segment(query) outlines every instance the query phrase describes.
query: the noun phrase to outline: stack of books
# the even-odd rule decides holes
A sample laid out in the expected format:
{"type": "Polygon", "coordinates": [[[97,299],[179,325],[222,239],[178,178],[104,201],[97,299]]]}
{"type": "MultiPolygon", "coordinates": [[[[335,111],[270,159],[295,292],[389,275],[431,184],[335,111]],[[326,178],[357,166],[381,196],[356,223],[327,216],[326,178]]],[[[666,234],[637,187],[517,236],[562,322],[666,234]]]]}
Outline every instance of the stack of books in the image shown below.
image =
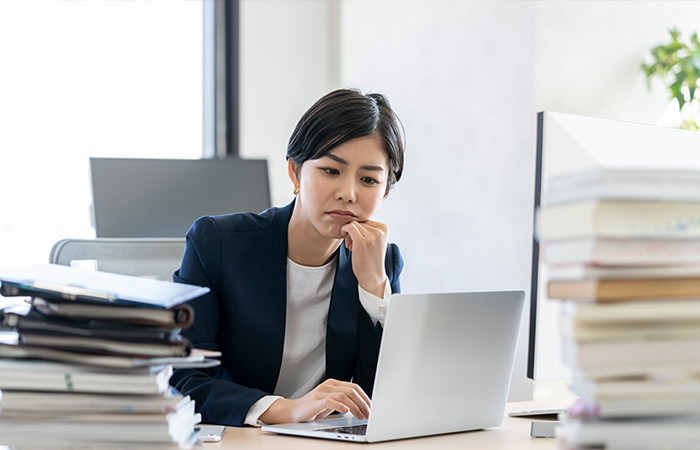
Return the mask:
{"type": "Polygon", "coordinates": [[[569,411],[561,415],[557,433],[561,449],[603,448],[614,449],[696,449],[700,440],[700,173],[688,171],[640,170],[599,170],[551,180],[546,198],[551,200],[537,212],[536,230],[548,272],[547,296],[561,300],[560,326],[564,361],[574,372],[571,389],[581,398],[569,411]]]}
{"type": "Polygon", "coordinates": [[[168,386],[173,366],[208,367],[218,365],[218,361],[209,359],[210,354],[192,349],[190,343],[179,332],[193,322],[193,311],[185,302],[206,293],[207,289],[104,273],[91,272],[59,266],[48,265],[0,273],[0,293],[4,296],[29,296],[31,303],[24,308],[16,307],[0,310],[0,329],[14,331],[14,342],[0,343],[0,444],[21,447],[73,447],[126,445],[158,448],[165,447],[188,448],[197,443],[195,425],[202,419],[194,411],[194,402],[168,386]]]}

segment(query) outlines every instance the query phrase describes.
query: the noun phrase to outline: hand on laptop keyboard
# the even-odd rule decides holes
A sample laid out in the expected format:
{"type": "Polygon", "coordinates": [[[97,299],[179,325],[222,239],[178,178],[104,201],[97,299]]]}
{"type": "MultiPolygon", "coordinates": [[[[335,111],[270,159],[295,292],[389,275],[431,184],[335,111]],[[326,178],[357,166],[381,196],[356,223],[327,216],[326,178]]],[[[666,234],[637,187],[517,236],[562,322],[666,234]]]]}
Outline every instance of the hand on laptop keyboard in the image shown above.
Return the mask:
{"type": "Polygon", "coordinates": [[[270,424],[298,422],[305,422],[322,419],[336,411],[343,413],[350,413],[355,417],[361,420],[369,417],[371,400],[358,384],[328,379],[304,396],[298,399],[278,399],[259,418],[264,422],[270,424]]]}

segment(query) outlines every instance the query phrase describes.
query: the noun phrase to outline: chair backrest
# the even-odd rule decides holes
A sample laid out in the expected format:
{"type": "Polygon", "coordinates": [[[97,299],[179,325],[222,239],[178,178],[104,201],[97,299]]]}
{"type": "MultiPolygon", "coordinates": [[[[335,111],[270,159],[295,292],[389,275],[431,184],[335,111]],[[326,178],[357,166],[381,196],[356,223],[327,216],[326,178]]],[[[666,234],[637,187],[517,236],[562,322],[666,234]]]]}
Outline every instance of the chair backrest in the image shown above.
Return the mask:
{"type": "Polygon", "coordinates": [[[49,260],[50,263],[93,270],[115,273],[172,282],[172,273],[179,268],[184,251],[185,243],[185,238],[99,238],[95,239],[65,239],[58,242],[52,248],[49,260]]]}

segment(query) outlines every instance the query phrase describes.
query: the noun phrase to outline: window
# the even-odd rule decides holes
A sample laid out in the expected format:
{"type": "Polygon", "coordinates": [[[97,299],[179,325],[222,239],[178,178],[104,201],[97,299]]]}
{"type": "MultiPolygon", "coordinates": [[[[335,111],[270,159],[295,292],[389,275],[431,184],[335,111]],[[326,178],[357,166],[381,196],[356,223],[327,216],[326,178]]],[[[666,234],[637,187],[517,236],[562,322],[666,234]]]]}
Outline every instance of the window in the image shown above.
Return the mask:
{"type": "Polygon", "coordinates": [[[51,245],[63,238],[92,238],[95,234],[90,225],[90,200],[88,166],[88,157],[200,158],[202,154],[202,3],[197,1],[112,1],[2,0],[0,4],[0,58],[3,67],[0,73],[0,208],[0,269],[48,262],[51,245]]]}

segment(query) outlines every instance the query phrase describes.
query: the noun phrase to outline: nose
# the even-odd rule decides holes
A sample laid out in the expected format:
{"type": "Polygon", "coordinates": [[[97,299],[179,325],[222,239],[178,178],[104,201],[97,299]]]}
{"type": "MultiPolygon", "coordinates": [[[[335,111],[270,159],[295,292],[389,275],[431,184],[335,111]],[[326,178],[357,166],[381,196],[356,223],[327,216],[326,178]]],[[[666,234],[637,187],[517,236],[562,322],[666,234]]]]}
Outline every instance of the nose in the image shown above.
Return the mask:
{"type": "Polygon", "coordinates": [[[357,194],[355,181],[349,177],[343,179],[339,181],[336,192],[336,199],[348,203],[352,203],[356,202],[357,198],[356,199],[357,194]]]}

